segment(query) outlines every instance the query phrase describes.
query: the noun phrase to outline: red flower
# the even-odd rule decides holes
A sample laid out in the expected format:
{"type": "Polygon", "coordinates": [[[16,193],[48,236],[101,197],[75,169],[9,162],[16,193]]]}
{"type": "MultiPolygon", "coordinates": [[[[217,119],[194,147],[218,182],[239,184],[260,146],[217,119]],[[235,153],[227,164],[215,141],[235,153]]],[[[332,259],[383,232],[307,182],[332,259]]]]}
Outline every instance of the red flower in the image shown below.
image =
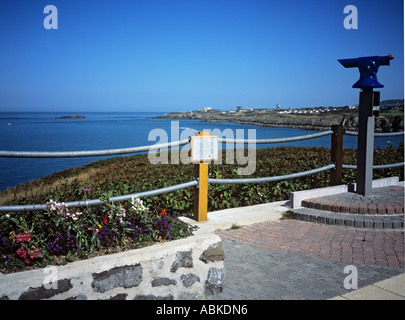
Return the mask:
{"type": "Polygon", "coordinates": [[[26,258],[28,251],[22,246],[21,245],[20,249],[17,250],[17,254],[22,258],[26,258]]]}
{"type": "Polygon", "coordinates": [[[162,209],[161,214],[160,212],[160,217],[168,215],[167,214],[166,209],[162,209]]]}
{"type": "Polygon", "coordinates": [[[41,253],[39,249],[35,247],[33,247],[33,250],[29,250],[21,246],[17,251],[16,253],[22,258],[25,259],[25,263],[28,265],[30,265],[32,261],[33,260],[37,258],[41,253]]]}

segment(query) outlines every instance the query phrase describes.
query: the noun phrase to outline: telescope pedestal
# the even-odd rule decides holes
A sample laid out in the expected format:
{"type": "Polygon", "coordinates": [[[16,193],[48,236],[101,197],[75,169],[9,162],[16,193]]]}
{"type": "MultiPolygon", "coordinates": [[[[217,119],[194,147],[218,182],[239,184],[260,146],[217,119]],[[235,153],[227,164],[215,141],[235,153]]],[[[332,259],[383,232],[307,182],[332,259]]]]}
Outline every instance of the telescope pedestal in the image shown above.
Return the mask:
{"type": "Polygon", "coordinates": [[[373,88],[363,88],[362,92],[360,92],[359,107],[359,118],[358,137],[357,160],[356,193],[366,196],[370,194],[372,190],[373,162],[374,140],[374,127],[373,104],[374,95],[373,92],[373,88]]]}
{"type": "Polygon", "coordinates": [[[358,68],[360,73],[360,78],[353,86],[353,88],[361,88],[363,92],[360,92],[359,115],[358,142],[357,157],[357,175],[356,179],[357,187],[357,193],[366,196],[371,194],[373,169],[374,133],[374,118],[373,113],[374,99],[379,102],[379,92],[376,98],[373,92],[373,88],[380,88],[384,87],[377,79],[377,73],[380,66],[390,65],[390,60],[395,58],[391,54],[387,56],[372,56],[337,60],[346,68],[358,68]]]}

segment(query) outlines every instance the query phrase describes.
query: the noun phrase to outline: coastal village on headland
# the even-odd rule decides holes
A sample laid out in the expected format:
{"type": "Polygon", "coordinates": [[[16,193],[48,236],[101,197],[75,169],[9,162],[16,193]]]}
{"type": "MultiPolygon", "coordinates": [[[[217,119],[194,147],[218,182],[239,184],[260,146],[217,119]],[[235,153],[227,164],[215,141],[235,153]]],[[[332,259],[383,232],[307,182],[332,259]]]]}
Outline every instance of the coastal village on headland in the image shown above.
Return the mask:
{"type": "MultiPolygon", "coordinates": [[[[257,108],[237,106],[234,110],[229,110],[225,111],[209,107],[205,107],[199,110],[180,112],[173,112],[156,117],[162,119],[193,120],[198,120],[210,122],[229,122],[261,126],[274,127],[287,127],[311,130],[330,130],[332,125],[342,124],[346,130],[357,131],[358,123],[358,105],[354,105],[338,107],[322,107],[324,106],[309,108],[281,108],[278,103],[275,108],[257,108]]],[[[394,99],[390,100],[381,101],[380,106],[374,107],[373,112],[375,119],[375,132],[396,132],[404,130],[404,99],[394,99]]]]}

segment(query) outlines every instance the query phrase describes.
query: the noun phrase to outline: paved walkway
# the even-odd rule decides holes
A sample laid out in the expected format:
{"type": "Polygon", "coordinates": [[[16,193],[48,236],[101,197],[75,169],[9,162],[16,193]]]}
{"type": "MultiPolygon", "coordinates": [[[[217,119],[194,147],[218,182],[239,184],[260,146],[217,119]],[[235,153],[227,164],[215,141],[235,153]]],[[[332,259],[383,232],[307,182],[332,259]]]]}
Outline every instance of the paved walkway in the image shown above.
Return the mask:
{"type": "Polygon", "coordinates": [[[226,275],[225,288],[221,294],[209,298],[213,300],[264,300],[268,299],[283,300],[368,299],[405,299],[405,264],[404,260],[405,242],[403,229],[358,228],[344,225],[331,225],[314,222],[291,219],[280,219],[283,213],[289,210],[288,201],[243,208],[238,208],[209,213],[207,223],[199,223],[199,232],[214,232],[222,238],[225,254],[225,265],[226,275]],[[241,227],[231,230],[232,225],[241,227]]]}
{"type": "Polygon", "coordinates": [[[257,224],[236,229],[216,232],[222,238],[226,256],[225,261],[226,279],[224,293],[211,298],[223,300],[262,300],[266,299],[309,300],[323,300],[346,294],[353,291],[344,287],[345,278],[352,274],[352,270],[345,273],[346,266],[356,266],[358,276],[357,287],[361,288],[392,277],[404,273],[404,232],[398,231],[388,231],[360,230],[346,227],[330,226],[295,220],[282,220],[278,222],[270,222],[257,224]]]}

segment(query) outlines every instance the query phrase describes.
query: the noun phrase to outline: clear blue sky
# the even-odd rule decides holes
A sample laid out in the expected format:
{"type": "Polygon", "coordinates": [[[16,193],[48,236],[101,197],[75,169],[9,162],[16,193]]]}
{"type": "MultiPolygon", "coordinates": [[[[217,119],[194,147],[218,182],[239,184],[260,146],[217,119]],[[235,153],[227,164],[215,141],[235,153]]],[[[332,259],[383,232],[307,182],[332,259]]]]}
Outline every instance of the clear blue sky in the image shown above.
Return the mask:
{"type": "Polygon", "coordinates": [[[403,0],[330,1],[200,0],[1,0],[0,7],[0,111],[159,111],[182,111],[209,106],[226,110],[237,106],[272,107],[279,103],[283,107],[339,106],[358,103],[359,90],[351,87],[359,78],[358,69],[344,69],[336,59],[373,55],[393,54],[395,58],[389,67],[380,67],[378,79],[386,87],[381,89],[381,99],[404,98],[404,39],[403,0]],[[343,25],[344,17],[343,9],[350,3],[358,8],[358,30],[346,30],[343,25]],[[45,6],[51,4],[58,8],[58,30],[46,30],[42,24],[46,16],[43,12],[45,6]]]}

